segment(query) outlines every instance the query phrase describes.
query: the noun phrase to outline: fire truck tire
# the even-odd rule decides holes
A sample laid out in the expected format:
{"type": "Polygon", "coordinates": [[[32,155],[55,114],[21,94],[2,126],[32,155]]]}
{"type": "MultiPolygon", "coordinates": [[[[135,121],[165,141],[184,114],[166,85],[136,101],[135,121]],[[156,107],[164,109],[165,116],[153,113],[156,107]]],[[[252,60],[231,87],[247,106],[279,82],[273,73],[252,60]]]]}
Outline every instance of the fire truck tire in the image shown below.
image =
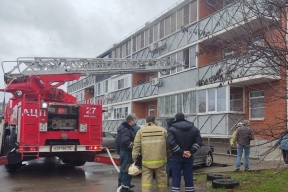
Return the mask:
{"type": "Polygon", "coordinates": [[[71,160],[69,159],[62,159],[62,162],[65,164],[70,164],[71,162],[71,160]]]}
{"type": "Polygon", "coordinates": [[[22,161],[21,163],[13,164],[6,164],[5,167],[8,173],[9,172],[14,172],[21,168],[22,166],[22,161]]]}
{"type": "Polygon", "coordinates": [[[86,162],[87,161],[77,160],[73,160],[71,163],[72,166],[83,166],[86,162]]]}

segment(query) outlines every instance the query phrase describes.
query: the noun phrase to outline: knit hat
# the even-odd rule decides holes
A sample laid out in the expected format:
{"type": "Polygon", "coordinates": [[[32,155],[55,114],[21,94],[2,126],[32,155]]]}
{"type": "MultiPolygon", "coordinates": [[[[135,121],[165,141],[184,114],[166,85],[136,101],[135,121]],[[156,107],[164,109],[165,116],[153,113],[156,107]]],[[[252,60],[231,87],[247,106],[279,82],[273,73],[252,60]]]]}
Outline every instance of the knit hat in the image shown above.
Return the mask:
{"type": "Polygon", "coordinates": [[[184,120],[185,119],[185,115],[182,113],[177,113],[175,116],[176,121],[179,120],[184,120]]]}
{"type": "Polygon", "coordinates": [[[134,118],[135,122],[137,119],[137,117],[135,113],[131,113],[126,116],[128,117],[129,116],[134,118]]]}

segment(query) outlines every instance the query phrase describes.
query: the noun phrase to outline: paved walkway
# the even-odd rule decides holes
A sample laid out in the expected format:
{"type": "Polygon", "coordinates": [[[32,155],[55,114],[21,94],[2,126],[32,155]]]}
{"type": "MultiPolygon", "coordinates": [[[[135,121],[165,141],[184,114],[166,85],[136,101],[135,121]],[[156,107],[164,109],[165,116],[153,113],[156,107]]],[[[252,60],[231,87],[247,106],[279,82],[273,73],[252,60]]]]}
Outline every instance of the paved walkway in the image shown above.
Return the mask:
{"type": "MultiPolygon", "coordinates": [[[[202,173],[221,172],[227,172],[234,171],[236,167],[235,168],[236,162],[236,156],[234,155],[225,155],[215,154],[213,155],[214,159],[214,163],[213,166],[204,168],[200,167],[195,167],[194,173],[202,173]]],[[[282,160],[268,161],[263,161],[256,159],[250,159],[250,168],[252,171],[255,170],[259,170],[275,168],[283,168],[288,166],[284,165],[284,161],[282,160]]],[[[244,171],[244,165],[241,165],[240,170],[240,171],[244,171]]]]}

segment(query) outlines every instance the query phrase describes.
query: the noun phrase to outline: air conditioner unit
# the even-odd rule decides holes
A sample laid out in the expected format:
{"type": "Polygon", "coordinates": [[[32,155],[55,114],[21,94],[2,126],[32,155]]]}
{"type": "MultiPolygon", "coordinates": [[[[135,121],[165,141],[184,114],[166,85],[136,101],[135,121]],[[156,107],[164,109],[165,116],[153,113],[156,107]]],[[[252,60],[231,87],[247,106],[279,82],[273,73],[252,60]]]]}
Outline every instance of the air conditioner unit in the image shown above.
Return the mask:
{"type": "Polygon", "coordinates": [[[105,112],[104,114],[104,118],[107,119],[108,119],[109,115],[110,116],[108,112],[105,112]]]}
{"type": "Polygon", "coordinates": [[[161,86],[161,82],[159,78],[153,78],[152,81],[152,85],[155,86],[161,86]]]}
{"type": "Polygon", "coordinates": [[[110,114],[113,109],[113,107],[114,106],[110,105],[106,108],[108,109],[108,114],[110,111],[110,114]]]}
{"type": "Polygon", "coordinates": [[[230,51],[225,53],[224,52],[224,56],[225,58],[233,56],[235,52],[234,51],[230,51]]]}
{"type": "Polygon", "coordinates": [[[111,93],[109,93],[105,95],[106,99],[111,100],[109,99],[113,99],[113,94],[111,93]]]}
{"type": "Polygon", "coordinates": [[[164,41],[159,41],[158,44],[158,48],[156,49],[165,49],[166,47],[166,42],[164,41]]]}
{"type": "Polygon", "coordinates": [[[158,46],[158,44],[157,43],[154,43],[150,44],[148,48],[150,52],[155,52],[158,46]]]}

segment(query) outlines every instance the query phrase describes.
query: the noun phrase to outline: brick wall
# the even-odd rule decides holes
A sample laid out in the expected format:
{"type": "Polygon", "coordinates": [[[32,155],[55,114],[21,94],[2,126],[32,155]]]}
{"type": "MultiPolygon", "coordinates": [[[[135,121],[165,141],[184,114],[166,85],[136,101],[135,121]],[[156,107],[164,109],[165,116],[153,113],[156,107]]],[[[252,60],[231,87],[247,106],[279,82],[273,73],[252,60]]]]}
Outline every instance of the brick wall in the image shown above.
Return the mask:
{"type": "Polygon", "coordinates": [[[138,118],[143,118],[145,119],[148,115],[148,108],[150,105],[154,105],[154,116],[157,117],[157,100],[153,100],[155,101],[143,102],[133,102],[132,105],[132,112],[136,114],[138,118]]]}

